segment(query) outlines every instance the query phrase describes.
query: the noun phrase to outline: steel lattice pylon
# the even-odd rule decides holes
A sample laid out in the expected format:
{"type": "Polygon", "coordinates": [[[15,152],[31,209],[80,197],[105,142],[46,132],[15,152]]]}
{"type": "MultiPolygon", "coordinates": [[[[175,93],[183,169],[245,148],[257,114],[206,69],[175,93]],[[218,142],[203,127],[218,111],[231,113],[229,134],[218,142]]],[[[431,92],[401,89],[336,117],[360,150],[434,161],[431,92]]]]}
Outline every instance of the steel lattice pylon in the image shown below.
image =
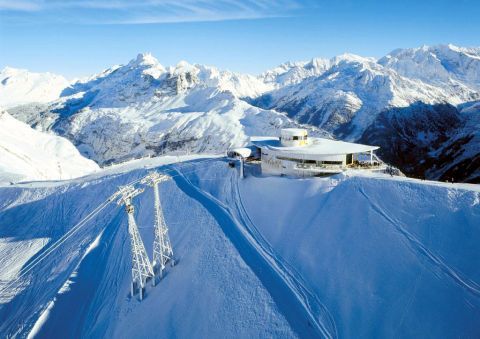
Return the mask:
{"type": "Polygon", "coordinates": [[[132,204],[132,198],[143,192],[143,189],[136,189],[132,186],[124,186],[119,188],[119,191],[115,194],[121,198],[117,202],[119,205],[124,204],[128,217],[128,229],[130,237],[132,261],[132,280],[131,289],[132,297],[135,293],[135,287],[139,288],[140,298],[141,301],[143,298],[143,289],[148,278],[154,278],[153,269],[149,259],[134,218],[134,207],[132,204]]]}
{"type": "Polygon", "coordinates": [[[168,229],[164,219],[161,204],[158,183],[169,180],[169,176],[155,172],[150,172],[141,182],[144,184],[153,187],[154,195],[155,220],[153,254],[153,268],[154,272],[159,274],[161,278],[167,263],[170,261],[172,266],[174,266],[173,251],[168,234],[168,229]]]}

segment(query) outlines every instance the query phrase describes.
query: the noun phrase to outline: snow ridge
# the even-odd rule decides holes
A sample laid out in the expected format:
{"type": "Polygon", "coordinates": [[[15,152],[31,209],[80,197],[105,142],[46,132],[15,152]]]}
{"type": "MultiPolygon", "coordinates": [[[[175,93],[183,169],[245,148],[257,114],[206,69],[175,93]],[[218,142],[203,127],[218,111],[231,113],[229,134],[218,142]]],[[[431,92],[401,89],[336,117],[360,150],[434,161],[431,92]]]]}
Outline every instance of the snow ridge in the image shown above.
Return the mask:
{"type": "Polygon", "coordinates": [[[6,67],[0,71],[0,107],[8,108],[28,103],[37,102],[44,103],[52,101],[59,97],[63,89],[69,85],[69,81],[62,76],[49,73],[35,73],[22,69],[18,69],[10,67],[6,67]]]}
{"type": "Polygon", "coordinates": [[[0,111],[0,155],[1,159],[0,166],[0,183],[13,181],[38,180],[64,180],[86,175],[99,169],[98,165],[94,162],[81,156],[77,149],[67,139],[54,135],[48,134],[34,130],[27,125],[15,119],[7,113],[0,111]]]}

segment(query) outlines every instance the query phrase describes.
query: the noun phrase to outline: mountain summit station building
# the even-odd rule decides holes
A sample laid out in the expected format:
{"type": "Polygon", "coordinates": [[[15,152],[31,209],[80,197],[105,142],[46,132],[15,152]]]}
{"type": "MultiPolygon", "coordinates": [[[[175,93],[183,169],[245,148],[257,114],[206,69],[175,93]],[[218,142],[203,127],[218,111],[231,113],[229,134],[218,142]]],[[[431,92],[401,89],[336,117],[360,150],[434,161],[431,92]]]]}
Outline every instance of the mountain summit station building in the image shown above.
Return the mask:
{"type": "Polygon", "coordinates": [[[260,155],[262,173],[266,174],[275,175],[308,176],[322,176],[340,173],[349,169],[364,169],[378,171],[384,171],[386,166],[374,153],[379,147],[340,141],[322,138],[309,138],[306,129],[288,128],[282,129],[280,138],[272,137],[251,137],[251,143],[257,152],[252,152],[260,155]]]}

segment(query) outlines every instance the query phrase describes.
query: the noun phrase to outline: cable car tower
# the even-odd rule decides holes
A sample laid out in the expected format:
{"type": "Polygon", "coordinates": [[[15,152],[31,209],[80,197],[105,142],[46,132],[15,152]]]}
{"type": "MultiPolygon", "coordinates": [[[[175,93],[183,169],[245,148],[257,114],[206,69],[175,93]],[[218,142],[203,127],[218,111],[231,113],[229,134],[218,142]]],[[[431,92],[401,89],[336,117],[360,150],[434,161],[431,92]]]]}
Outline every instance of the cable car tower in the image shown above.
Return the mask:
{"type": "Polygon", "coordinates": [[[161,278],[167,263],[170,261],[171,265],[174,265],[173,251],[168,234],[168,229],[166,224],[164,218],[160,201],[159,188],[159,183],[169,180],[170,176],[156,172],[151,172],[141,180],[142,184],[153,187],[154,195],[155,222],[154,229],[153,261],[153,270],[154,274],[153,283],[155,285],[155,279],[157,275],[161,278]]]}
{"type": "Polygon", "coordinates": [[[153,269],[146,251],[134,218],[134,207],[132,203],[132,199],[144,191],[143,189],[135,188],[131,185],[126,186],[121,186],[118,191],[114,195],[114,199],[119,198],[117,202],[118,206],[124,204],[128,217],[128,229],[131,243],[132,271],[131,293],[132,298],[138,288],[140,301],[143,299],[143,291],[147,280],[154,277],[153,269]]]}
{"type": "Polygon", "coordinates": [[[162,210],[160,199],[158,184],[172,178],[168,175],[160,174],[156,172],[152,172],[140,179],[135,180],[124,186],[119,186],[117,191],[94,209],[60,238],[47,248],[47,250],[25,267],[23,271],[16,279],[12,280],[0,289],[0,294],[10,288],[43,260],[89,221],[90,221],[112,202],[116,201],[119,206],[124,204],[128,219],[128,231],[130,239],[131,249],[131,293],[132,299],[138,289],[140,302],[143,299],[146,283],[150,278],[155,287],[157,272],[161,278],[168,261],[174,266],[173,252],[162,210]],[[154,234],[153,257],[153,266],[148,256],[137,225],[135,219],[132,199],[138,195],[144,192],[144,188],[135,188],[134,184],[139,183],[153,187],[154,193],[154,207],[155,213],[154,234]]]}

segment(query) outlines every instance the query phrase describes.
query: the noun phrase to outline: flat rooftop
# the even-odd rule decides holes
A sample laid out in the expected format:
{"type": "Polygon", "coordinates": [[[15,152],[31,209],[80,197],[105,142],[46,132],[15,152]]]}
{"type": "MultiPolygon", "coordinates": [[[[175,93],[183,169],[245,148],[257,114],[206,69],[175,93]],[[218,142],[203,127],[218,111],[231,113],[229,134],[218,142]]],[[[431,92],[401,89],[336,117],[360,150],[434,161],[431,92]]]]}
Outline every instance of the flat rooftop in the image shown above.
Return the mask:
{"type": "Polygon", "coordinates": [[[251,137],[250,142],[257,147],[269,149],[280,152],[310,155],[337,155],[353,153],[361,153],[373,151],[379,149],[379,147],[335,140],[311,137],[307,140],[307,144],[305,146],[285,147],[281,145],[279,138],[271,137],[251,137]]]}

